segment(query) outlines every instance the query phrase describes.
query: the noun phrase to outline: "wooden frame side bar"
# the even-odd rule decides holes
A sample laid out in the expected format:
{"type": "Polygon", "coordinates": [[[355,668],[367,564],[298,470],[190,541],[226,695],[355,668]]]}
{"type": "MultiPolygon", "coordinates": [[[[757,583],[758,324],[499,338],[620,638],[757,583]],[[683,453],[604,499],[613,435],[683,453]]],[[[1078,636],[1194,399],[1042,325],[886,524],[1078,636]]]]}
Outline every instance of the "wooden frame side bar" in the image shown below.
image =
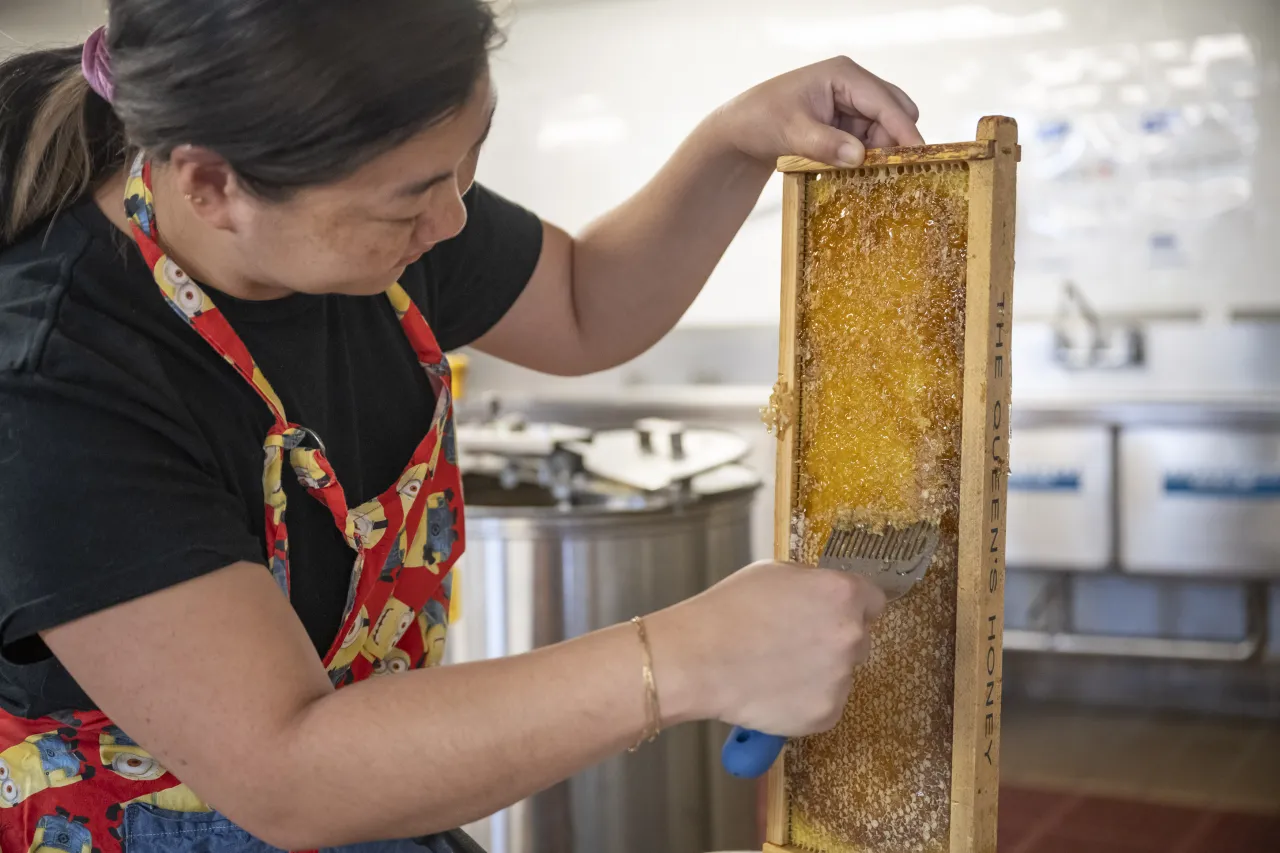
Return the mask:
{"type": "Polygon", "coordinates": [[[979,123],[978,138],[993,145],[994,158],[970,165],[969,220],[964,383],[962,423],[954,715],[950,836],[949,853],[995,853],[999,767],[1001,676],[1010,389],[1010,336],[1012,301],[1017,145],[1017,125],[1011,118],[987,117],[979,123]]]}
{"type": "MultiPolygon", "coordinates": [[[[774,557],[780,561],[791,561],[791,522],[795,495],[797,432],[799,409],[797,371],[798,291],[803,270],[804,216],[806,173],[794,173],[785,175],[783,193],[783,231],[779,353],[779,374],[772,404],[779,408],[774,521],[774,557]]],[[[789,839],[789,813],[785,780],[786,749],[767,775],[766,840],[773,845],[784,845],[789,839]]]]}
{"type": "MultiPolygon", "coordinates": [[[[979,161],[992,159],[995,155],[995,146],[993,140],[978,140],[978,141],[921,146],[874,149],[868,149],[862,167],[873,167],[891,165],[911,165],[938,162],[979,161]]],[[[780,158],[776,170],[786,173],[806,173],[838,170],[842,168],[799,157],[790,156],[780,158]]]]}

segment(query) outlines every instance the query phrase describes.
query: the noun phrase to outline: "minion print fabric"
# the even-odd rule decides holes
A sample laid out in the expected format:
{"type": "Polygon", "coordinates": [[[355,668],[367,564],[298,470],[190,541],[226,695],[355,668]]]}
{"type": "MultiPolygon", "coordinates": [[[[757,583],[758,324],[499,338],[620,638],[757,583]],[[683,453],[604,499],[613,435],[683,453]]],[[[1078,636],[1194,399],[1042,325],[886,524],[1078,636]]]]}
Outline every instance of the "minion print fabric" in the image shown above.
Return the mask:
{"type": "MultiPolygon", "coordinates": [[[[285,596],[290,592],[289,538],[283,477],[287,468],[311,496],[326,506],[355,556],[343,624],[323,661],[336,688],[372,677],[386,677],[441,663],[448,623],[456,614],[453,566],[465,547],[461,482],[456,463],[449,364],[419,309],[399,284],[392,284],[385,294],[437,397],[433,422],[396,482],[374,499],[351,509],[318,435],[288,419],[280,399],[236,333],[210,298],[159,246],[149,163],[139,156],[130,171],[125,204],[135,239],[167,304],[255,390],[275,420],[263,443],[263,495],[269,570],[285,596]]],[[[99,712],[73,713],[32,721],[0,713],[0,849],[5,853],[164,853],[274,850],[244,833],[204,803],[144,749],[99,712]]],[[[441,848],[441,838],[416,842],[364,845],[343,850],[378,853],[441,848]]]]}

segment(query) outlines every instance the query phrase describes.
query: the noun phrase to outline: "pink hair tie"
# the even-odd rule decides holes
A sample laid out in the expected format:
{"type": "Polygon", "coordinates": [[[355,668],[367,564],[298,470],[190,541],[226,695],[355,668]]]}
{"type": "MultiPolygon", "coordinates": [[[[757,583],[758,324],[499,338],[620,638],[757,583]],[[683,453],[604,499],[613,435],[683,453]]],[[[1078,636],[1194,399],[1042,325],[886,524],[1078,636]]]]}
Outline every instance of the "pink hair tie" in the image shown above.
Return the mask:
{"type": "Polygon", "coordinates": [[[106,36],[106,27],[103,26],[94,31],[85,42],[82,55],[82,71],[90,87],[103,99],[109,103],[114,100],[114,85],[106,36]]]}

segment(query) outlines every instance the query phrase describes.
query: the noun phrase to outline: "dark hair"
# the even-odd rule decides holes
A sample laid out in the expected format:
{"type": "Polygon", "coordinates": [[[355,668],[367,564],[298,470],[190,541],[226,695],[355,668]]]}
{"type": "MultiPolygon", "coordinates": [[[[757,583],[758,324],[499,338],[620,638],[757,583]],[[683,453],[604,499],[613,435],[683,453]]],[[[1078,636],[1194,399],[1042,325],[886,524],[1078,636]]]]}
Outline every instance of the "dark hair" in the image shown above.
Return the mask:
{"type": "Polygon", "coordinates": [[[336,181],[459,109],[469,98],[499,35],[494,14],[485,0],[155,0],[109,0],[108,41],[116,93],[111,105],[92,92],[82,75],[80,47],[20,54],[0,64],[0,247],[8,245],[125,165],[128,146],[135,146],[162,160],[184,143],[205,147],[221,155],[253,191],[267,198],[280,198],[297,188],[336,181]]]}

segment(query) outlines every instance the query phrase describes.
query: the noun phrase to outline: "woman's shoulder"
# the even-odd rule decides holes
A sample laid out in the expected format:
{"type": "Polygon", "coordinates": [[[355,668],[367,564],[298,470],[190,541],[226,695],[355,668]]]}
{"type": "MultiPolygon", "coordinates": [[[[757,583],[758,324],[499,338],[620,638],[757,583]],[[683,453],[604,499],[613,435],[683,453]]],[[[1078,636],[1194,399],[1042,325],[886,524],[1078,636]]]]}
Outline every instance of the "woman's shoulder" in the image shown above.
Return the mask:
{"type": "Polygon", "coordinates": [[[49,368],[46,358],[51,345],[63,344],[59,355],[73,357],[78,349],[88,356],[108,356],[116,349],[135,353],[147,349],[154,326],[166,319],[163,311],[152,310],[136,297],[144,264],[125,236],[114,229],[91,200],[71,207],[25,234],[14,244],[0,250],[0,371],[8,373],[37,373],[49,368]]]}
{"type": "Polygon", "coordinates": [[[84,254],[91,237],[68,212],[29,230],[13,244],[0,250],[0,370],[28,370],[39,358],[41,348],[57,318],[60,303],[67,290],[72,269],[84,254]]]}

